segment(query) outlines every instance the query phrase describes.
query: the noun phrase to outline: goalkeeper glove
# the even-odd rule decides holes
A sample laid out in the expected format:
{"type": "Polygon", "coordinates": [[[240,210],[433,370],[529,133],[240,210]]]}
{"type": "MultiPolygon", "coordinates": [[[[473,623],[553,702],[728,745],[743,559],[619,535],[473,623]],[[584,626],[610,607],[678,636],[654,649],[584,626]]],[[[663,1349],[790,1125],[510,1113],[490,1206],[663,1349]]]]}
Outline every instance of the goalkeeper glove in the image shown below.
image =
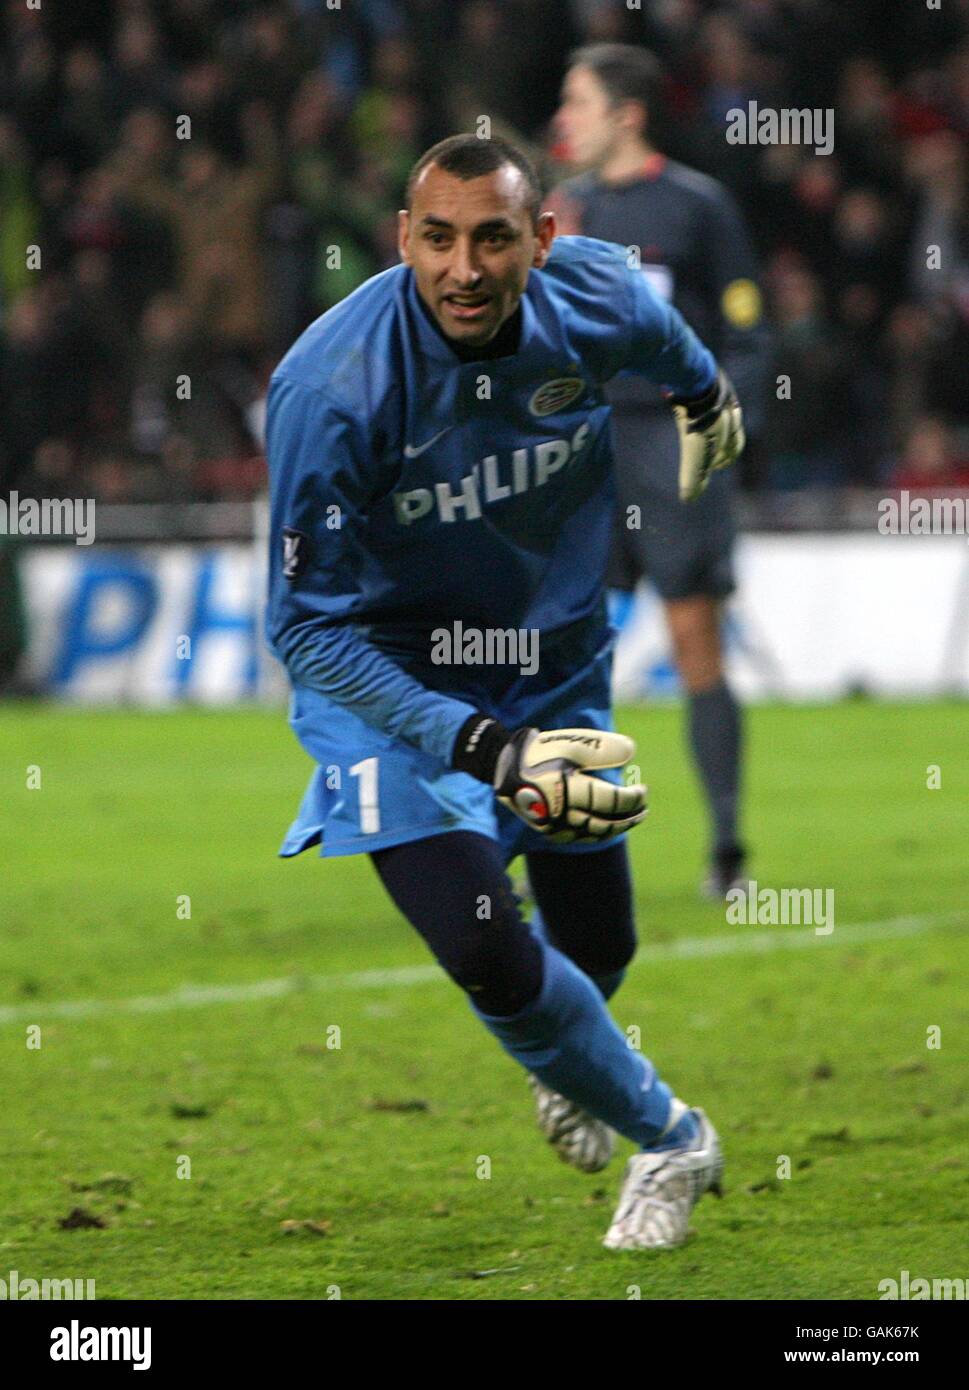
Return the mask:
{"type": "Polygon", "coordinates": [[[717,380],[705,395],[692,401],[674,396],[668,397],[680,436],[680,461],[679,488],[681,501],[692,501],[699,497],[706,486],[711,472],[729,465],[738,457],[744,447],[745,437],[741,409],[731,382],[722,369],[718,369],[717,380]]]}
{"type": "Polygon", "coordinates": [[[511,733],[497,721],[485,715],[474,715],[462,727],[455,744],[453,767],[492,785],[500,802],[534,829],[556,843],[606,840],[637,825],[646,814],[646,788],[640,784],[620,786],[593,775],[596,770],[623,766],[635,753],[635,743],[625,735],[592,729],[563,729],[544,732],[528,726],[511,733]]]}

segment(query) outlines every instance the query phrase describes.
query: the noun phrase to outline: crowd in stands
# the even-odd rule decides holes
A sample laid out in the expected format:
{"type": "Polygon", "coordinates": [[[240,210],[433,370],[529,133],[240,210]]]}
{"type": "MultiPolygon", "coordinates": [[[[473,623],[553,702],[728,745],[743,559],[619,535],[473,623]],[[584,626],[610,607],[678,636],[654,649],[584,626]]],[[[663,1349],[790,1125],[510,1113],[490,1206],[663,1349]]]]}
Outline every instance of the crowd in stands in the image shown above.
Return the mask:
{"type": "Polygon", "coordinates": [[[534,155],[549,188],[572,171],[556,161],[552,119],[568,52],[579,43],[605,39],[646,44],[660,57],[666,74],[661,136],[666,152],[727,182],[741,204],[757,247],[772,328],[774,373],[791,376],[790,398],[773,398],[743,471],[748,489],[966,485],[969,476],[969,0],[735,0],[67,0],[30,9],[22,0],[4,0],[0,29],[0,490],[114,502],[252,497],[264,487],[260,406],[273,366],[304,327],[368,276],[396,262],[396,218],[408,169],[426,146],[489,115],[494,132],[519,141],[534,155]],[[726,143],[727,112],[755,100],[760,107],[832,109],[834,148],[726,143]]]}

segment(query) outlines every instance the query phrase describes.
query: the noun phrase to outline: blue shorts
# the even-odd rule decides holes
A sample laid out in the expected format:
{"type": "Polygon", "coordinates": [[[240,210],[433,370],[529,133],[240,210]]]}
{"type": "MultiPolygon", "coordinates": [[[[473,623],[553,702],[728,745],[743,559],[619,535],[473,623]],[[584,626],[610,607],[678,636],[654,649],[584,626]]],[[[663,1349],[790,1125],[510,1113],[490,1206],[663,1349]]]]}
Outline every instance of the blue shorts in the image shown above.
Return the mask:
{"type": "MultiPolygon", "coordinates": [[[[593,852],[619,843],[625,836],[614,836],[604,843],[551,844],[498,802],[491,788],[466,774],[445,768],[439,759],[372,728],[351,711],[302,686],[294,689],[289,720],[301,744],[317,764],[297,814],[279,853],[289,858],[318,843],[324,857],[364,853],[450,831],[474,831],[499,842],[507,862],[533,850],[570,853],[593,852]]],[[[541,728],[578,727],[613,730],[610,690],[614,629],[598,633],[599,648],[567,677],[549,688],[536,689],[533,676],[515,682],[498,703],[486,710],[511,729],[529,725],[541,728]]],[[[621,784],[623,769],[610,769],[599,775],[621,784]]]]}

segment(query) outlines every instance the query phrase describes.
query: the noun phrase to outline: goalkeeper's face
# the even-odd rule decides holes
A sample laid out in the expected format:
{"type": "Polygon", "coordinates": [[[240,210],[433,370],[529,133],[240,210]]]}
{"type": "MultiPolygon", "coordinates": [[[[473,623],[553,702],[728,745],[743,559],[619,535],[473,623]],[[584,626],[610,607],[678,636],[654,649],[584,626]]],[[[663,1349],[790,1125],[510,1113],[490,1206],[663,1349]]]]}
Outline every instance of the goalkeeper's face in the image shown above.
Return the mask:
{"type": "Polygon", "coordinates": [[[413,269],[418,291],[446,336],[466,346],[487,345],[517,307],[527,283],[529,271],[545,264],[554,235],[553,214],[542,214],[536,227],[531,218],[528,183],[517,167],[508,163],[492,173],[464,180],[432,164],[423,170],[413,190],[411,209],[399,213],[399,247],[402,260],[413,269]]]}

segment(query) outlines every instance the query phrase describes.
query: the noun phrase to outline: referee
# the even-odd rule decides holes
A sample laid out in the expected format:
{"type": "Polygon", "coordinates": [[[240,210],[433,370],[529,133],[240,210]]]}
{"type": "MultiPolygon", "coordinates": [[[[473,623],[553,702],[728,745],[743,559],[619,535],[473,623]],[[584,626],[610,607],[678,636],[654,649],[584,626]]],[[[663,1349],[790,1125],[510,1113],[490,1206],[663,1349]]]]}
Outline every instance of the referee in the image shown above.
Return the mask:
{"type": "MultiPolygon", "coordinates": [[[[655,145],[662,71],[650,51],[630,45],[601,43],[580,48],[571,55],[555,125],[569,162],[585,171],[557,187],[546,202],[564,234],[582,234],[627,246],[655,290],[672,302],[721,361],[755,430],[761,405],[767,348],[754,256],[739,212],[728,191],[714,180],[666,157],[655,145]]],[[[621,616],[640,577],[649,577],[663,601],[678,670],[687,695],[690,746],[709,806],[712,832],[710,871],[703,889],[711,897],[723,896],[742,876],[744,857],[738,814],[742,745],[740,708],[724,677],[720,632],[720,604],[733,590],[733,470],[716,473],[697,502],[680,502],[677,477],[679,452],[676,430],[659,390],[642,380],[627,378],[611,383],[618,503],[608,578],[621,616]]]]}

